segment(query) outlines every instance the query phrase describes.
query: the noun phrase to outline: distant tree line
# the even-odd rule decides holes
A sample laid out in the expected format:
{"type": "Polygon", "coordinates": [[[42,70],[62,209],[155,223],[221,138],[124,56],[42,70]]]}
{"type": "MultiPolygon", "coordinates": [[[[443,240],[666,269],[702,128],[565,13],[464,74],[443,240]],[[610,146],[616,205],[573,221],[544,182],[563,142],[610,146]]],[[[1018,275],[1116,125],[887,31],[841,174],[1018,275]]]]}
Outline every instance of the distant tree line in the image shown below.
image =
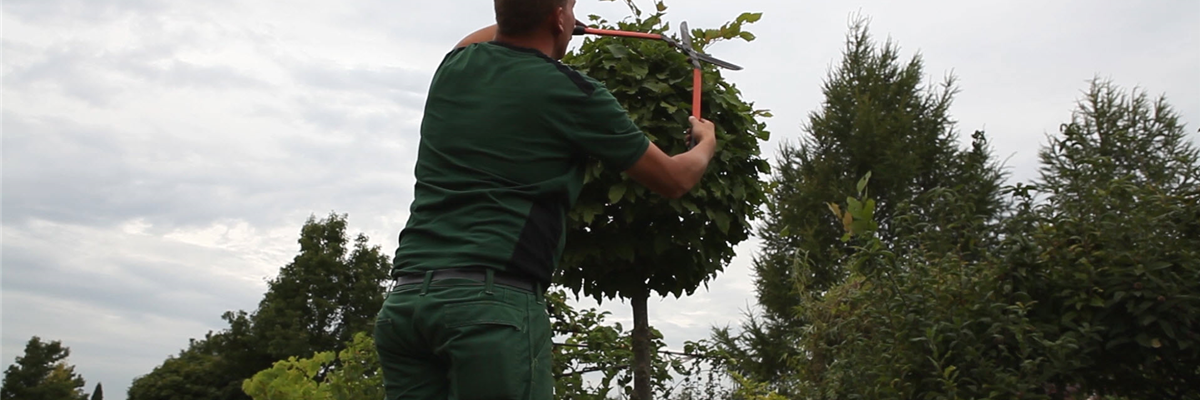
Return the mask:
{"type": "MultiPolygon", "coordinates": [[[[67,360],[70,355],[70,349],[59,341],[46,341],[35,335],[27,342],[22,356],[17,357],[14,364],[5,369],[2,386],[0,386],[0,400],[86,400],[90,397],[84,391],[85,381],[67,360]]],[[[90,400],[103,400],[102,384],[97,383],[92,392],[90,400]]]]}
{"type": "Polygon", "coordinates": [[[1184,125],[1166,99],[1097,78],[1086,88],[1071,116],[1040,150],[1040,178],[1009,186],[983,132],[972,133],[969,147],[961,148],[948,110],[957,88],[952,77],[937,85],[924,85],[921,57],[901,59],[896,42],[877,43],[861,18],[851,28],[841,60],[824,83],[825,103],[809,117],[800,143],[783,145],[772,178],[768,214],[758,233],[764,244],[754,262],[759,308],[737,329],[717,328],[711,340],[729,372],[740,377],[749,397],[907,399],[1081,399],[1092,395],[1113,398],[1200,398],[1200,159],[1184,125]]]}

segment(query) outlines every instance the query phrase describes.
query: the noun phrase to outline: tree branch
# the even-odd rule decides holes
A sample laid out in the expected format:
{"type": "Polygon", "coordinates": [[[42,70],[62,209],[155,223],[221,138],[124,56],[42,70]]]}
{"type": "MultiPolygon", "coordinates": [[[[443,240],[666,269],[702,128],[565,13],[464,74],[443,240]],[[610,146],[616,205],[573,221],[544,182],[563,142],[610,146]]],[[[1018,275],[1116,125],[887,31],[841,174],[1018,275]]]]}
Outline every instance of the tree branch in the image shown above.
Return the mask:
{"type": "MultiPolygon", "coordinates": [[[[658,350],[657,353],[662,354],[681,356],[693,358],[713,358],[713,357],[704,355],[696,354],[690,354],[681,352],[677,352],[665,350],[658,350]]],[[[589,346],[585,345],[575,344],[557,343],[553,343],[553,345],[558,346],[563,346],[581,348],[588,348],[589,346]]]]}
{"type": "Polygon", "coordinates": [[[630,366],[627,364],[614,365],[616,366],[607,367],[601,366],[589,368],[582,370],[569,373],[555,375],[555,379],[566,377],[585,374],[587,373],[603,371],[611,369],[619,370],[628,368],[630,366]]]}

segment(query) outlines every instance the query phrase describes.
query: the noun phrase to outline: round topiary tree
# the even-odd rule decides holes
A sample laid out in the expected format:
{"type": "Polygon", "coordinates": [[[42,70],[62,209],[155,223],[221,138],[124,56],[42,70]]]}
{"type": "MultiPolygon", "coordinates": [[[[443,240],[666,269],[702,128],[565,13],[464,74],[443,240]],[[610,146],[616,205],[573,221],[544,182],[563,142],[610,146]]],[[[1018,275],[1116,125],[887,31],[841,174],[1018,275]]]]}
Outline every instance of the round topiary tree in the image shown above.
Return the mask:
{"type": "MultiPolygon", "coordinates": [[[[703,117],[715,122],[718,141],[717,152],[700,184],[680,199],[670,199],[657,195],[617,171],[607,170],[598,162],[589,166],[581,195],[569,217],[566,250],[555,280],[566,287],[600,301],[619,297],[631,300],[634,317],[634,398],[647,399],[649,394],[650,338],[646,302],[652,292],[660,296],[691,294],[702,284],[714,278],[734,256],[734,246],[750,237],[753,221],[766,198],[760,175],[769,173],[769,163],[761,157],[759,144],[770,137],[761,118],[771,116],[767,111],[754,109],[714,66],[703,66],[703,117]]],[[[669,155],[686,151],[685,132],[691,112],[692,66],[685,55],[661,41],[602,37],[586,39],[578,50],[564,57],[563,62],[604,83],[648,137],[669,155]]],[[[667,34],[671,26],[663,21],[667,5],[656,1],[656,12],[645,17],[631,0],[627,0],[634,18],[614,25],[597,16],[590,16],[591,24],[602,28],[667,34]]],[[[751,42],[755,37],[741,27],[758,20],[762,14],[746,13],[717,29],[693,30],[694,43],[701,50],[717,41],[739,38],[751,42]]]]}

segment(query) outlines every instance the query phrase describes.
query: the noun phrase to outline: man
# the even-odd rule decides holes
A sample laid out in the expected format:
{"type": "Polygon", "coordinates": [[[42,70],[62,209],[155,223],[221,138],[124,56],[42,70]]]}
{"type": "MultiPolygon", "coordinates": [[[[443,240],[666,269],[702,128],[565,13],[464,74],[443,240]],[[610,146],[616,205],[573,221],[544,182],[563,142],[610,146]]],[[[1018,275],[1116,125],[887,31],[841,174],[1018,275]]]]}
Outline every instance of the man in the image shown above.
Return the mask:
{"type": "Polygon", "coordinates": [[[696,146],[686,153],[669,157],[645,137],[603,84],[557,62],[565,53],[575,25],[574,0],[495,0],[496,24],[469,35],[445,56],[431,83],[422,124],[411,216],[400,236],[393,267],[394,285],[377,319],[375,333],[388,399],[548,399],[552,397],[551,330],[543,295],[563,250],[565,215],[579,194],[589,156],[627,174],[656,193],[677,199],[698,183],[715,151],[716,141],[712,122],[691,119],[696,146]]]}

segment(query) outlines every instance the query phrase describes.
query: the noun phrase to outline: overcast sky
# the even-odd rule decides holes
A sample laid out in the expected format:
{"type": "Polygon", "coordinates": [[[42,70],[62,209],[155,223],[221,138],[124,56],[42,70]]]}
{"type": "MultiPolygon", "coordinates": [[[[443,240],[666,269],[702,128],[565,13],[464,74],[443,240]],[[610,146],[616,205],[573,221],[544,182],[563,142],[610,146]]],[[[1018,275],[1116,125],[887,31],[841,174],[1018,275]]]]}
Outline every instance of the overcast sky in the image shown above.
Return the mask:
{"type": "MultiPolygon", "coordinates": [[[[299,228],[310,214],[348,213],[351,232],[365,232],[390,255],[412,199],[414,157],[424,95],[435,66],[459,38],[492,22],[491,0],[413,2],[388,0],[293,1],[7,0],[3,4],[2,346],[4,367],[12,363],[32,335],[65,342],[89,387],[102,381],[113,398],[193,338],[224,327],[219,317],[225,310],[254,309],[271,277],[296,254],[299,228]]],[[[1120,1],[895,1],[673,0],[668,20],[712,28],[746,11],[765,12],[762,21],[749,27],[759,41],[720,43],[709,51],[746,69],[725,74],[756,106],[774,111],[764,152],[772,156],[781,142],[799,139],[804,118],[821,103],[820,85],[842,49],[850,15],[858,11],[871,18],[874,34],[898,41],[905,54],[922,54],[930,81],[954,73],[962,88],[951,110],[963,136],[985,129],[1016,181],[1036,176],[1036,150],[1068,117],[1089,79],[1098,76],[1167,96],[1194,134],[1200,125],[1200,3],[1194,0],[1120,1]]],[[[710,326],[736,324],[755,298],[748,266],[757,245],[752,240],[739,247],[738,257],[715,282],[692,297],[650,302],[651,321],[674,345],[707,337],[710,326]]],[[[580,0],[576,12],[618,19],[628,14],[622,3],[580,0]]],[[[626,305],[606,303],[616,321],[630,321],[626,305]]]]}

